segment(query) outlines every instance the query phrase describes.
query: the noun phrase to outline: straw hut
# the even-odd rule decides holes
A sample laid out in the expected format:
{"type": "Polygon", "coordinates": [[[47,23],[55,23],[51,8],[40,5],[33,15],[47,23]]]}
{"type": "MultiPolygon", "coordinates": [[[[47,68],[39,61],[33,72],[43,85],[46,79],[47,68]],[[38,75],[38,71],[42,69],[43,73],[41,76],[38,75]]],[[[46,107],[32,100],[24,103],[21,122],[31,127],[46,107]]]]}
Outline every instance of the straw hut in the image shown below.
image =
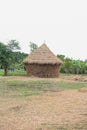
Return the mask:
{"type": "Polygon", "coordinates": [[[28,76],[43,77],[58,77],[59,75],[60,66],[62,63],[62,61],[55,56],[50,50],[47,46],[48,45],[44,44],[41,46],[33,52],[26,58],[25,58],[23,62],[25,65],[25,66],[27,73],[28,76]]]}

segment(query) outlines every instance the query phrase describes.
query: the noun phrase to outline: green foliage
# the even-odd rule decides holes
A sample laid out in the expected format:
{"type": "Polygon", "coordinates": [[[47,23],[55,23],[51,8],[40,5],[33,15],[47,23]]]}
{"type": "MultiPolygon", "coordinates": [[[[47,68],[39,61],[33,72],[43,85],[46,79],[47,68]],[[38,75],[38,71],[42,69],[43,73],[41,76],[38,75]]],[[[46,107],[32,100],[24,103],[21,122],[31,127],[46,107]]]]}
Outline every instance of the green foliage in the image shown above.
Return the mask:
{"type": "Polygon", "coordinates": [[[28,55],[28,54],[20,52],[14,52],[12,53],[13,57],[13,61],[14,61],[11,66],[15,68],[16,69],[24,69],[24,66],[23,61],[28,55]]]}
{"type": "Polygon", "coordinates": [[[8,71],[8,67],[9,68],[11,64],[15,62],[14,58],[13,51],[14,50],[20,49],[19,44],[16,40],[11,40],[6,46],[5,44],[0,42],[0,65],[3,67],[4,71],[4,75],[6,76],[8,71]]]}
{"type": "Polygon", "coordinates": [[[57,57],[61,59],[63,62],[65,58],[65,55],[59,55],[58,53],[57,57]]]}
{"type": "Polygon", "coordinates": [[[71,58],[71,59],[66,57],[63,55],[57,55],[57,57],[61,59],[63,62],[63,64],[61,66],[61,73],[66,73],[70,74],[68,73],[75,74],[87,74],[87,61],[86,60],[84,61],[79,60],[75,60],[71,58]]]}
{"type": "Polygon", "coordinates": [[[19,42],[15,40],[12,40],[8,42],[8,45],[7,45],[10,50],[20,50],[21,48],[19,46],[19,42]]]}
{"type": "Polygon", "coordinates": [[[38,45],[32,42],[31,41],[29,45],[30,49],[30,53],[31,53],[36,49],[38,48],[38,45]]]}

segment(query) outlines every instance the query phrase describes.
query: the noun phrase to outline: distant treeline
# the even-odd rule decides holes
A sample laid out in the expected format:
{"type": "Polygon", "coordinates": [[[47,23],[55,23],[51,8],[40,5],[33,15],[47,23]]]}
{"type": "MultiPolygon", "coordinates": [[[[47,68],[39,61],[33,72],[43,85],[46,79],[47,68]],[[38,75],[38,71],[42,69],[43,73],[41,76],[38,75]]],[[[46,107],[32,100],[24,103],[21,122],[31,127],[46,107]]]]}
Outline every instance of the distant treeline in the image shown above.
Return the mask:
{"type": "MultiPolygon", "coordinates": [[[[4,75],[7,75],[8,73],[8,71],[9,69],[13,71],[13,70],[18,69],[24,69],[24,66],[23,61],[28,55],[28,54],[18,51],[21,50],[20,45],[19,47],[19,42],[15,40],[12,40],[10,41],[6,44],[5,44],[1,42],[0,43],[0,69],[4,69],[4,75]]],[[[63,62],[63,64],[62,64],[60,69],[61,73],[65,73],[78,74],[87,74],[87,58],[85,61],[79,60],[73,60],[75,59],[65,57],[65,55],[57,55],[57,57],[61,59],[63,62]]],[[[32,42],[30,42],[29,47],[30,47],[30,51],[31,53],[36,49],[38,48],[38,45],[32,42]]]]}
{"type": "Polygon", "coordinates": [[[61,59],[63,62],[62,66],[61,64],[61,70],[60,68],[61,73],[65,73],[78,74],[87,74],[87,59],[84,61],[83,61],[79,59],[80,60],[75,60],[71,58],[65,57],[65,55],[57,55],[57,57],[61,59]]]}

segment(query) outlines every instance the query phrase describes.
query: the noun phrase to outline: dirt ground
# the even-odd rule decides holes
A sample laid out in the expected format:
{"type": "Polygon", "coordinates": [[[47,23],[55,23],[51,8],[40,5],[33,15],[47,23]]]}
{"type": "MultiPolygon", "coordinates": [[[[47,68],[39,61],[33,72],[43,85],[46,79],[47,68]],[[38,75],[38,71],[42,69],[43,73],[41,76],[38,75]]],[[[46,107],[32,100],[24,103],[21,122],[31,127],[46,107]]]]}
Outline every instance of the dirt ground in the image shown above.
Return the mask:
{"type": "MultiPolygon", "coordinates": [[[[25,97],[20,98],[20,97],[15,98],[11,97],[0,97],[0,130],[58,130],[57,128],[58,126],[62,126],[61,127],[59,130],[65,130],[61,128],[65,125],[69,126],[73,126],[72,125],[83,121],[87,121],[87,92],[75,90],[64,90],[66,91],[56,92],[49,92],[43,95],[41,95],[25,97]],[[57,127],[55,127],[56,125],[57,127]]],[[[25,78],[21,77],[20,77],[13,77],[18,79],[22,78],[25,80],[29,79],[26,76],[25,78]]],[[[68,130],[78,130],[74,128],[69,127],[72,128],[68,130]]],[[[87,130],[87,129],[83,129],[86,130],[87,130]]],[[[57,80],[56,78],[55,80],[57,80]]],[[[68,80],[67,78],[66,80],[68,80]]]]}

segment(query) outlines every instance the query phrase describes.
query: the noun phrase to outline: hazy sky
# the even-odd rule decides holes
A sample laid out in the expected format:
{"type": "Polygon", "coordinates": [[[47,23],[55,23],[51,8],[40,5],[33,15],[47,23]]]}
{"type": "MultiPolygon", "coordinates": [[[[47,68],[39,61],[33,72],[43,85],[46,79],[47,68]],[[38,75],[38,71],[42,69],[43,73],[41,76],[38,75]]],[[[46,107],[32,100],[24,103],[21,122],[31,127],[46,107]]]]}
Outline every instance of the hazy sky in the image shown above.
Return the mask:
{"type": "Polygon", "coordinates": [[[87,0],[0,0],[0,41],[3,42],[7,42],[10,40],[15,39],[19,41],[20,43],[21,48],[23,52],[29,53],[29,42],[31,41],[39,45],[37,46],[40,46],[44,41],[45,40],[47,45],[52,51],[55,54],[63,54],[66,56],[78,59],[87,59],[87,0]]]}

